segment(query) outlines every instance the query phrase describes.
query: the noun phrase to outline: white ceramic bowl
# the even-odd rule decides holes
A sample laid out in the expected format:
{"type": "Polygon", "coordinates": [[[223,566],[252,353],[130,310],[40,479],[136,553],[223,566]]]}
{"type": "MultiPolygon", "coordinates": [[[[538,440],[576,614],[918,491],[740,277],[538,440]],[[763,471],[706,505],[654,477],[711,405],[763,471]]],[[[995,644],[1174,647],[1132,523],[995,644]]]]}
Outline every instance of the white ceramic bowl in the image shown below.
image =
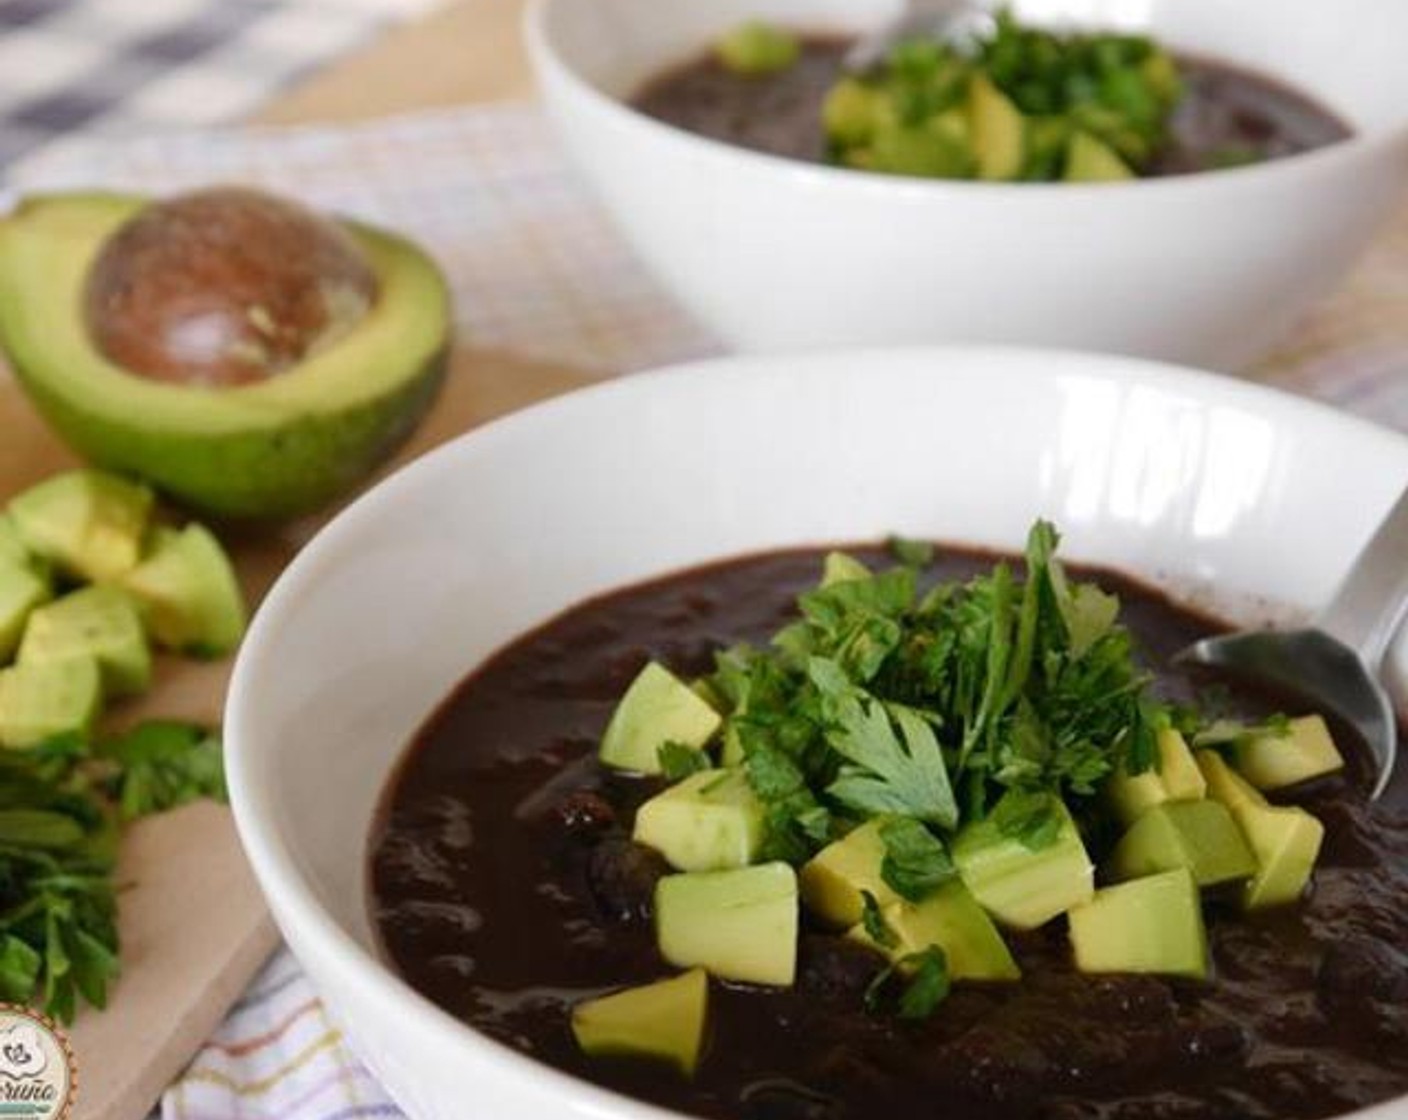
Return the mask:
{"type": "Polygon", "coordinates": [[[1018,0],[1019,13],[1150,29],[1174,46],[1285,76],[1339,112],[1358,129],[1359,138],[1315,153],[1250,169],[1116,185],[1001,185],[900,179],[786,161],[710,141],[648,119],[622,102],[643,80],[706,49],[720,32],[753,15],[800,27],[858,30],[878,25],[898,8],[898,0],[536,0],[527,20],[527,38],[543,97],[574,160],[642,259],[693,313],[732,346],[745,350],[962,341],[1073,346],[1234,370],[1262,354],[1304,309],[1329,290],[1388,215],[1408,179],[1408,4],[1394,0],[1236,0],[1140,0],[1018,0]]]}
{"type": "MultiPolygon", "coordinates": [[[[379,962],[368,914],[366,850],[377,799],[412,732],[461,677],[512,638],[589,595],[702,561],[779,546],[877,538],[891,532],[1017,549],[1037,515],[1053,517],[1066,534],[1068,556],[1100,561],[1230,603],[1313,607],[1323,602],[1408,478],[1408,440],[1314,404],[1234,381],[1130,360],[1054,353],[957,349],[736,358],[626,379],[535,407],[466,436],[411,466],[353,505],[304,550],[264,603],[238,660],[227,713],[229,779],[241,836],[282,931],[357,1050],[414,1120],[657,1120],[672,1115],[586,1085],[510,1052],[439,1011],[379,962]]],[[[1408,1120],[1406,1100],[1374,1111],[1379,1120],[1408,1120]]],[[[1395,680],[1408,679],[1403,657],[1394,660],[1395,680]]]]}

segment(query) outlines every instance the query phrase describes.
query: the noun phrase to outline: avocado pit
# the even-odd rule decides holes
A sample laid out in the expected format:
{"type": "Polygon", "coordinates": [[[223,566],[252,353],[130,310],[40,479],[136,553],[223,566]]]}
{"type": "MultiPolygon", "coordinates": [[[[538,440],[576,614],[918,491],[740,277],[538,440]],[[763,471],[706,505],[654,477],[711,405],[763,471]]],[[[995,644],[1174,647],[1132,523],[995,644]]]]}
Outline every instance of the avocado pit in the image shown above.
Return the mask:
{"type": "Polygon", "coordinates": [[[375,304],[379,290],[376,274],[355,240],[339,224],[293,202],[248,188],[222,187],[193,192],[148,206],[116,230],[100,250],[88,274],[82,298],[86,329],[104,357],[135,375],[171,383],[220,389],[256,384],[285,373],[345,335],[375,304]]]}

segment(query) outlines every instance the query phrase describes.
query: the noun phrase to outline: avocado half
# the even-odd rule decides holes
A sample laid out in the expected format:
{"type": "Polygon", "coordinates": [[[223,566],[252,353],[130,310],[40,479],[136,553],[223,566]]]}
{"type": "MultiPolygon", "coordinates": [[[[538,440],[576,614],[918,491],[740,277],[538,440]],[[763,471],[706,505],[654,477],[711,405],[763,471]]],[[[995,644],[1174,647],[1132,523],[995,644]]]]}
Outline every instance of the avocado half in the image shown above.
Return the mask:
{"type": "Polygon", "coordinates": [[[83,193],[31,197],[0,224],[0,346],[42,415],[73,448],[99,466],[140,476],[200,514],[236,518],[279,518],[316,510],[364,476],[410,434],[434,398],[446,368],[451,318],[448,290],[438,269],[418,248],[402,238],[358,224],[344,223],[372,265],[381,293],[372,308],[339,341],[276,377],[253,385],[217,389],[179,385],[136,376],[104,358],[89,335],[81,308],[89,268],[111,234],[149,203],[144,198],[83,193]]]}

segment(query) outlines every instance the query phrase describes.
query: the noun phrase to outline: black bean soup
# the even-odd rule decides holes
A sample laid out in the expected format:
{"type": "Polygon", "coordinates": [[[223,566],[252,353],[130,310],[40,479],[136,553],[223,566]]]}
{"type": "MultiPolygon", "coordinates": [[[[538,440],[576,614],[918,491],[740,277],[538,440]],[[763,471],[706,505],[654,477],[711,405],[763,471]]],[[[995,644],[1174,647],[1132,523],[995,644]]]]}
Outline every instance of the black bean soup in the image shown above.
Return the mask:
{"type": "MultiPolygon", "coordinates": [[[[630,841],[634,809],[662,783],[608,772],[596,760],[597,741],[616,702],[643,664],[653,657],[685,674],[708,671],[713,651],[743,639],[762,641],[791,615],[796,594],[815,583],[823,553],[800,551],[757,556],[687,572],[585,603],[509,646],[470,676],[419,733],[388,793],[384,822],[371,847],[373,906],[386,953],[409,983],[451,1013],[508,1046],[589,1080],[686,1113],[723,1120],[1037,1120],[1191,1120],[1328,1117],[1408,1092],[1408,773],[1379,805],[1367,804],[1368,762],[1352,751],[1347,775],[1317,781],[1295,796],[1328,827],[1312,894],[1303,904],[1251,917],[1211,904],[1207,914],[1216,978],[1206,984],[1147,976],[1087,976],[1074,971],[1062,923],[1008,939],[1026,978],[1013,986],[961,984],[930,1020],[917,1024],[863,1011],[862,993],[878,966],[867,950],[816,929],[804,933],[796,988],[787,991],[714,983],[709,1046],[695,1081],[649,1064],[587,1058],[574,1045],[568,1014],[577,1000],[672,974],[657,952],[649,914],[654,883],[667,868],[657,854],[630,841]]],[[[1166,695],[1187,697],[1191,683],[1164,667],[1171,653],[1215,626],[1119,576],[1099,574],[1125,603],[1124,617],[1166,695]]],[[[993,557],[941,550],[934,576],[964,579],[990,567],[993,557]]],[[[1242,697],[1253,715],[1267,705],[1242,697]]]]}
{"type": "MultiPolygon", "coordinates": [[[[777,74],[747,77],[728,70],[711,54],[654,78],[631,101],[645,114],[685,130],[756,151],[811,162],[827,162],[821,108],[827,92],[837,80],[849,41],[830,37],[805,37],[797,64],[777,74]]],[[[1277,159],[1313,150],[1352,137],[1352,129],[1335,114],[1306,95],[1274,79],[1208,59],[1179,55],[1177,59],[1186,94],[1171,121],[1170,139],[1147,172],[1152,175],[1188,174],[1244,162],[1277,159]]]]}

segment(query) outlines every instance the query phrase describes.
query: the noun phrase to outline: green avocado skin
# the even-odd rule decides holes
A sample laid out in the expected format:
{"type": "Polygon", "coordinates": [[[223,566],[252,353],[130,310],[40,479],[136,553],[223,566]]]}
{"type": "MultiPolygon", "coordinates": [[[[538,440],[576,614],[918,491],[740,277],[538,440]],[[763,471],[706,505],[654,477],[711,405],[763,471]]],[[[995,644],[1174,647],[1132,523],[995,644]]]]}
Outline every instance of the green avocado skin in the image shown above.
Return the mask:
{"type": "Polygon", "coordinates": [[[284,519],[318,510],[353,487],[410,436],[434,401],[444,378],[450,346],[449,295],[440,271],[415,245],[384,232],[349,223],[383,280],[382,297],[367,319],[334,346],[260,388],[224,390],[164,387],[111,366],[90,343],[77,310],[82,278],[102,239],[145,202],[120,196],[70,194],[29,198],[0,230],[0,348],[41,415],[72,448],[98,467],[143,478],[195,514],[221,519],[284,519]]]}
{"type": "Polygon", "coordinates": [[[52,393],[41,364],[28,362],[23,354],[7,353],[13,369],[46,422],[72,447],[97,467],[142,477],[192,512],[217,518],[278,520],[316,511],[352,487],[407,440],[435,400],[447,367],[448,347],[425,359],[403,385],[380,397],[335,414],[309,412],[284,417],[259,430],[219,435],[144,430],[137,415],[129,426],[94,414],[66,395],[52,393]]]}

